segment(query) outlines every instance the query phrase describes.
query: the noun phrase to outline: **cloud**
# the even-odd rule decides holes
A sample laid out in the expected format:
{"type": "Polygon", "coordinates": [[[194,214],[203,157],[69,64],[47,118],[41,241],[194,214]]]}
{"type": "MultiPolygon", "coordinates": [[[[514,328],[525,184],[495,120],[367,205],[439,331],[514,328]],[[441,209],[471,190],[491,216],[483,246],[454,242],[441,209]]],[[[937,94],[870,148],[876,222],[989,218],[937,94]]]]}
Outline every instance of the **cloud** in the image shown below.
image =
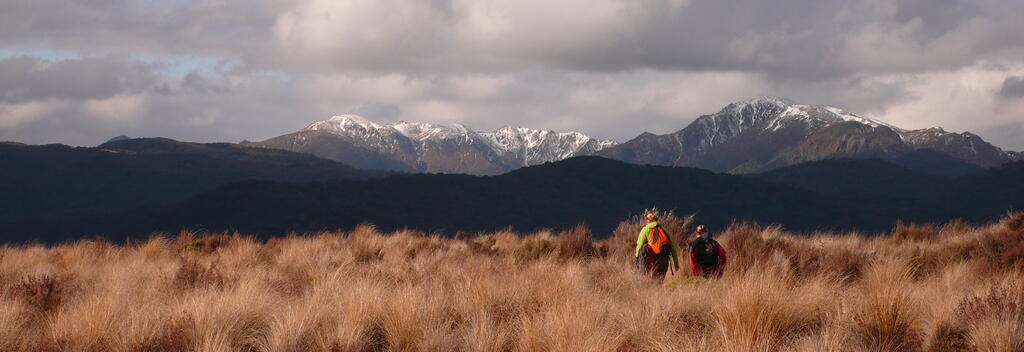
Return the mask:
{"type": "Polygon", "coordinates": [[[0,105],[0,128],[5,128],[9,129],[17,127],[22,124],[35,119],[45,114],[48,109],[47,104],[36,102],[21,104],[0,105]]]}
{"type": "Polygon", "coordinates": [[[285,133],[330,115],[354,112],[379,120],[458,122],[486,130],[508,124],[542,128],[578,130],[604,138],[628,139],[644,131],[675,132],[700,115],[715,112],[729,102],[764,94],[785,96],[801,102],[836,105],[911,128],[941,125],[953,130],[972,130],[1002,145],[1012,145],[1012,135],[997,133],[998,127],[1020,121],[1024,54],[1024,5],[1012,0],[803,1],[613,0],[426,0],[422,1],[236,0],[142,1],[0,0],[0,138],[35,143],[97,144],[114,135],[159,136],[201,141],[255,140],[285,133]],[[38,53],[50,51],[73,54],[58,58],[38,53]]]}
{"type": "Polygon", "coordinates": [[[392,0],[364,1],[307,0],[297,2],[294,8],[277,16],[272,29],[272,37],[268,38],[276,53],[288,53],[288,55],[274,55],[269,63],[292,67],[297,64],[309,67],[362,67],[380,69],[397,69],[416,65],[421,60],[443,55],[442,48],[452,28],[451,18],[441,2],[392,0]]]}
{"type": "Polygon", "coordinates": [[[810,78],[864,71],[883,72],[947,68],[972,64],[975,60],[1020,57],[1024,40],[1024,25],[1016,20],[1023,11],[1009,1],[972,2],[951,0],[933,1],[815,1],[781,0],[777,1],[583,0],[538,1],[454,0],[405,1],[244,0],[150,1],[109,0],[78,2],[66,0],[39,0],[30,2],[5,0],[1,38],[14,45],[43,46],[108,54],[147,52],[170,55],[210,55],[228,58],[253,68],[318,73],[361,71],[388,72],[511,72],[534,68],[600,71],[643,69],[752,71],[781,77],[810,78]]]}
{"type": "Polygon", "coordinates": [[[1001,87],[999,91],[999,96],[1006,99],[1013,99],[1020,98],[1024,97],[1024,76],[1015,76],[1013,77],[1007,77],[1003,82],[1001,87]]]}
{"type": "Polygon", "coordinates": [[[898,100],[883,110],[875,112],[870,115],[906,128],[922,128],[934,126],[942,126],[948,130],[960,132],[970,131],[978,134],[997,145],[1009,148],[1018,148],[1021,142],[1012,138],[1012,134],[1000,133],[998,126],[1016,126],[1024,122],[1024,101],[1007,101],[1000,99],[1001,91],[1006,87],[1006,77],[1024,75],[1024,62],[1009,66],[980,64],[955,70],[934,72],[925,74],[894,74],[874,79],[903,87],[906,97],[898,100]]]}
{"type": "Polygon", "coordinates": [[[112,122],[123,123],[132,121],[143,111],[146,101],[145,95],[139,94],[123,94],[104,99],[96,99],[85,101],[83,106],[85,111],[98,118],[112,122]]]}
{"type": "Polygon", "coordinates": [[[146,65],[117,58],[90,58],[73,60],[47,61],[35,57],[21,56],[0,60],[0,103],[21,103],[51,99],[106,99],[123,92],[137,92],[155,81],[156,77],[146,65]]]}

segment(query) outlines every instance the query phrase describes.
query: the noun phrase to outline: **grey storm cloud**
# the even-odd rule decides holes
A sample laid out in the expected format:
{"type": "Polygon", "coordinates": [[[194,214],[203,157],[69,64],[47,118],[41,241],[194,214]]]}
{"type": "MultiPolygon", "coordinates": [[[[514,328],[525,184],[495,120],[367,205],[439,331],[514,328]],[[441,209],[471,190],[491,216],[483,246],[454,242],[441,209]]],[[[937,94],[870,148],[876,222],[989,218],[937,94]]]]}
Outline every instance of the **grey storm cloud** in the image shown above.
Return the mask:
{"type": "Polygon", "coordinates": [[[1000,90],[999,93],[1001,97],[1011,99],[1020,98],[1024,97],[1024,76],[1017,76],[1013,77],[1007,77],[1004,81],[1000,90]]]}
{"type": "Polygon", "coordinates": [[[158,78],[147,65],[126,60],[113,58],[94,58],[51,62],[34,57],[22,56],[0,60],[0,103],[19,103],[36,100],[57,99],[72,99],[79,100],[108,98],[117,94],[127,92],[137,92],[153,84],[158,78]]]}
{"type": "Polygon", "coordinates": [[[171,54],[203,54],[228,56],[256,67],[299,71],[350,70],[391,71],[502,71],[541,66],[578,70],[614,71],[642,68],[697,70],[740,70],[770,73],[782,77],[832,75],[866,71],[920,70],[968,64],[980,57],[1000,57],[1022,53],[1024,24],[1016,20],[1022,9],[992,5],[985,9],[974,2],[952,0],[862,1],[747,0],[743,1],[671,0],[655,1],[565,0],[555,2],[535,0],[509,1],[436,0],[432,1],[337,1],[321,0],[285,1],[239,0],[203,1],[142,1],[120,0],[88,1],[39,0],[35,1],[6,1],[1,18],[6,25],[0,36],[8,42],[28,45],[49,44],[89,51],[116,52],[146,50],[171,54]]]}
{"type": "MultiPolygon", "coordinates": [[[[992,131],[995,126],[1019,126],[1024,108],[1004,99],[1020,92],[1020,82],[1005,77],[1024,77],[1024,4],[1013,0],[798,1],[624,0],[387,0],[365,1],[327,0],[93,0],[0,0],[0,55],[0,98],[0,138],[29,142],[98,143],[113,135],[161,136],[202,141],[257,139],[284,133],[330,115],[354,112],[376,119],[460,122],[483,130],[509,124],[542,128],[578,130],[604,138],[628,139],[644,131],[667,133],[732,101],[764,94],[785,96],[803,102],[837,105],[912,128],[940,125],[962,130],[992,131]],[[54,59],[50,52],[71,53],[54,59]],[[964,82],[987,82],[980,88],[964,82]],[[968,89],[948,88],[961,83],[968,89]]],[[[997,144],[1012,137],[992,134],[997,144]]]]}

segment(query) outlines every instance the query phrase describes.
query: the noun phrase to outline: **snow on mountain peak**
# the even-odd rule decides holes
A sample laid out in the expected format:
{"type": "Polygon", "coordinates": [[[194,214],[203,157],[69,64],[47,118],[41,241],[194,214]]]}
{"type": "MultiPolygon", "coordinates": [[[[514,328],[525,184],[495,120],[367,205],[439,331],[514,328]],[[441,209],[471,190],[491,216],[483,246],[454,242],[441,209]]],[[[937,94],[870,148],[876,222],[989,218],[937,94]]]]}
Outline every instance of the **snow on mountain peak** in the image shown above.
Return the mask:
{"type": "Polygon", "coordinates": [[[796,104],[795,102],[785,98],[770,96],[763,96],[755,98],[747,99],[732,103],[723,108],[720,113],[725,112],[737,113],[746,108],[752,108],[756,110],[760,110],[763,107],[767,106],[782,109],[796,104]]]}
{"type": "Polygon", "coordinates": [[[967,132],[961,133],[948,132],[940,127],[913,130],[905,129],[883,121],[847,111],[838,107],[827,105],[814,105],[800,104],[784,98],[766,96],[736,102],[728,105],[718,113],[700,118],[694,123],[701,127],[693,135],[701,141],[695,144],[696,150],[704,150],[738,136],[745,131],[756,129],[765,132],[773,132],[792,127],[807,128],[807,133],[832,124],[844,122],[854,122],[874,128],[884,128],[892,131],[905,142],[915,146],[926,145],[966,143],[971,146],[981,138],[967,132]]]}
{"type": "Polygon", "coordinates": [[[464,126],[464,125],[456,123],[444,124],[421,123],[421,132],[419,136],[420,139],[429,139],[433,138],[440,139],[450,138],[465,137],[474,133],[464,126]]]}
{"type": "Polygon", "coordinates": [[[339,115],[312,124],[304,130],[311,131],[326,131],[359,139],[404,136],[415,143],[420,144],[430,141],[438,142],[446,140],[457,141],[461,143],[478,141],[493,149],[495,154],[513,157],[526,165],[558,160],[578,155],[589,154],[617,144],[610,140],[597,140],[579,132],[559,132],[506,125],[493,131],[474,131],[459,123],[429,123],[401,121],[393,124],[380,124],[356,115],[339,115]]]}
{"type": "Polygon", "coordinates": [[[456,123],[441,124],[406,122],[402,121],[388,126],[404,136],[416,140],[437,139],[441,139],[459,137],[465,137],[476,132],[470,131],[466,126],[456,123]]]}
{"type": "Polygon", "coordinates": [[[768,95],[754,98],[743,100],[734,104],[748,105],[755,104],[770,104],[779,106],[784,107],[792,105],[796,105],[797,103],[789,99],[784,98],[775,96],[766,96],[768,95]]]}
{"type": "Polygon", "coordinates": [[[835,116],[845,121],[852,121],[861,123],[873,127],[880,127],[882,126],[887,127],[898,133],[902,134],[906,130],[878,120],[867,118],[857,114],[848,112],[839,108],[832,106],[823,106],[824,109],[830,112],[835,116]]]}
{"type": "Polygon", "coordinates": [[[849,112],[837,107],[826,105],[814,105],[800,104],[784,98],[765,96],[741,101],[730,104],[716,115],[721,116],[731,116],[742,119],[737,121],[738,125],[732,129],[739,131],[754,127],[759,121],[764,122],[767,130],[776,131],[797,121],[822,126],[834,123],[852,121],[876,128],[881,127],[887,127],[900,134],[904,134],[905,130],[884,122],[849,112]],[[748,112],[752,112],[753,120],[748,117],[748,112]]]}
{"type": "Polygon", "coordinates": [[[559,132],[510,126],[506,125],[492,132],[479,132],[479,135],[489,141],[501,154],[514,156],[524,165],[532,165],[544,162],[559,160],[574,156],[591,154],[601,149],[616,145],[614,141],[606,140],[600,141],[576,131],[564,132],[559,132]]]}
{"type": "Polygon", "coordinates": [[[386,127],[360,116],[352,114],[334,116],[325,120],[317,121],[305,128],[305,130],[316,131],[345,132],[357,127],[365,131],[380,129],[386,127]]]}
{"type": "Polygon", "coordinates": [[[488,139],[506,152],[514,152],[521,149],[535,148],[544,143],[544,141],[552,136],[556,136],[559,134],[553,131],[532,129],[530,128],[510,126],[506,125],[492,132],[480,132],[481,136],[488,139]]]}
{"type": "Polygon", "coordinates": [[[728,105],[717,113],[699,118],[695,123],[699,128],[692,131],[701,137],[691,137],[701,140],[693,146],[698,150],[705,150],[713,146],[727,141],[749,130],[759,130],[765,132],[772,132],[795,126],[801,126],[808,129],[808,133],[819,128],[836,123],[853,121],[875,128],[885,127],[892,130],[905,139],[907,131],[887,123],[855,114],[833,106],[800,104],[788,99],[769,96],[738,101],[728,105]]]}

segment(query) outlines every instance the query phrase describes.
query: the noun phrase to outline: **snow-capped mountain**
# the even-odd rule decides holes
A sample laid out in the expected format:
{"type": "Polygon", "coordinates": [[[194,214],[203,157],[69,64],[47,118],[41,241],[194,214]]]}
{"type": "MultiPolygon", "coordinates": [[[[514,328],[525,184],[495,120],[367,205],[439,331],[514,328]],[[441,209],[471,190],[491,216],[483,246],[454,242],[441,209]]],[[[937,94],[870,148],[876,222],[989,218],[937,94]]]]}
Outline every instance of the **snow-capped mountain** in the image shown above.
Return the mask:
{"type": "MultiPolygon", "coordinates": [[[[643,134],[627,142],[599,151],[595,154],[634,163],[699,167],[713,170],[743,173],[758,172],[809,161],[841,157],[876,157],[893,160],[918,158],[920,150],[938,151],[941,158],[948,157],[950,163],[966,163],[982,167],[990,167],[1021,158],[1020,154],[1001,150],[969,132],[959,133],[946,132],[940,128],[907,130],[831,106],[799,104],[783,98],[761,97],[730,104],[715,114],[702,116],[680,131],[664,135],[643,134]]],[[[921,164],[920,160],[912,160],[905,164],[921,164]]],[[[935,153],[930,153],[929,160],[935,160],[935,153]]]]}
{"type": "Polygon", "coordinates": [[[802,104],[776,97],[759,97],[730,104],[714,114],[702,116],[681,130],[665,135],[643,134],[622,144],[606,140],[598,140],[577,132],[560,132],[508,126],[492,131],[477,131],[460,124],[443,124],[400,122],[392,124],[378,123],[356,115],[341,115],[318,121],[299,131],[252,144],[260,146],[308,153],[349,164],[358,168],[423,172],[498,174],[521,167],[583,155],[597,155],[639,164],[699,167],[721,172],[746,173],[760,172],[809,161],[846,157],[869,157],[885,159],[917,171],[954,176],[1023,159],[1022,153],[1004,151],[969,132],[958,133],[948,132],[938,127],[916,130],[905,129],[832,106],[802,104]]]}
{"type": "Polygon", "coordinates": [[[312,124],[297,132],[254,143],[259,146],[305,152],[362,168],[423,172],[486,174],[499,174],[516,168],[583,155],[589,155],[616,143],[608,140],[598,140],[577,132],[559,132],[507,126],[488,132],[475,131],[460,124],[441,124],[402,122],[391,124],[378,123],[356,115],[338,115],[312,124]]]}
{"type": "Polygon", "coordinates": [[[539,164],[545,162],[560,160],[579,155],[590,155],[600,150],[616,144],[613,140],[596,140],[578,132],[556,132],[548,130],[538,130],[520,127],[505,126],[493,132],[482,132],[480,135],[506,154],[512,156],[517,161],[521,162],[519,166],[525,166],[539,164]]]}

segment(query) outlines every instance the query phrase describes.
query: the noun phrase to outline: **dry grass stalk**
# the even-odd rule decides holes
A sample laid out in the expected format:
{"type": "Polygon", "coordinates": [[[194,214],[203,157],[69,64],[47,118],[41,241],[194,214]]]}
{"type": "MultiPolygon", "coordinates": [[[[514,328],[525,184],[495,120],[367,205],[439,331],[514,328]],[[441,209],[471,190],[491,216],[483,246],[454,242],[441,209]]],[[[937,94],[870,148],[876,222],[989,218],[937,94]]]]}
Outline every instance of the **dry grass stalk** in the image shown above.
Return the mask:
{"type": "MultiPolygon", "coordinates": [[[[366,223],[347,233],[328,232],[271,239],[265,243],[237,234],[178,233],[174,238],[158,235],[126,246],[95,239],[54,246],[29,245],[0,247],[0,351],[108,350],[113,351],[370,351],[405,350],[504,351],[569,350],[608,351],[814,351],[878,350],[897,351],[1021,351],[1024,343],[1024,214],[1011,214],[1001,222],[975,227],[959,220],[944,225],[904,224],[879,238],[845,233],[791,234],[780,228],[739,221],[717,234],[731,256],[724,278],[710,281],[678,273],[657,284],[641,278],[631,265],[636,235],[644,223],[638,216],[622,222],[611,238],[596,240],[584,225],[558,232],[515,233],[511,229],[452,238],[406,229],[387,234],[366,223]]],[[[694,224],[693,219],[661,211],[661,222],[683,247],[694,224]]]]}

